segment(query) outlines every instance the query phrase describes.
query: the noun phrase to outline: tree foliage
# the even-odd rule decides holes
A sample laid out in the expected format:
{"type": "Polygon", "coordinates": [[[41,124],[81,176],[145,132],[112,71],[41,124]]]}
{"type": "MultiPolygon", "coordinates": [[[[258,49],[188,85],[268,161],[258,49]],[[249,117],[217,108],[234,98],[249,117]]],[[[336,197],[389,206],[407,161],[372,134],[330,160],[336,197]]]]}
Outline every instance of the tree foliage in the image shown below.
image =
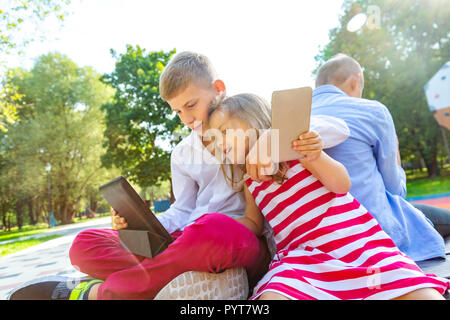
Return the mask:
{"type": "Polygon", "coordinates": [[[112,50],[113,56],[117,59],[115,70],[110,74],[104,75],[103,81],[115,89],[114,101],[101,107],[106,111],[106,129],[105,133],[107,153],[102,157],[103,163],[107,168],[113,165],[122,169],[123,175],[144,188],[155,184],[159,184],[161,180],[167,180],[170,176],[170,146],[179,141],[173,134],[182,127],[179,119],[164,100],[159,96],[159,77],[164,67],[175,51],[147,53],[138,46],[127,46],[126,53],[118,55],[112,50]],[[162,148],[164,142],[169,148],[162,148]]]}
{"type": "Polygon", "coordinates": [[[3,0],[0,9],[0,54],[9,53],[16,53],[30,42],[40,38],[43,39],[45,35],[39,34],[39,28],[48,17],[53,17],[62,22],[67,14],[67,7],[71,1],[69,0],[3,0]],[[22,32],[25,27],[33,27],[36,34],[25,34],[22,32]]]}
{"type": "MultiPolygon", "coordinates": [[[[0,9],[0,73],[5,73],[4,59],[9,55],[22,53],[24,48],[31,42],[39,39],[43,40],[45,36],[39,33],[40,28],[43,22],[48,18],[54,17],[61,23],[67,14],[66,9],[71,0],[3,0],[0,9]]],[[[0,131],[5,131],[8,124],[11,124],[18,120],[16,104],[20,97],[18,93],[18,88],[3,80],[0,86],[0,131]]],[[[6,78],[11,77],[12,70],[7,70],[6,78]]],[[[0,74],[0,79],[5,78],[0,74]]]]}
{"type": "Polygon", "coordinates": [[[55,52],[39,57],[31,71],[18,70],[9,81],[13,85],[18,87],[21,95],[18,111],[21,121],[9,126],[7,133],[2,134],[0,144],[0,158],[2,162],[0,169],[0,186],[4,189],[6,197],[2,200],[6,207],[13,207],[18,217],[17,221],[19,225],[24,208],[27,204],[31,208],[37,203],[36,212],[47,212],[47,175],[45,168],[47,163],[51,164],[50,178],[51,184],[51,203],[56,218],[64,223],[69,223],[79,208],[82,200],[91,197],[91,193],[111,177],[106,170],[101,168],[101,157],[104,152],[102,145],[103,133],[105,128],[103,123],[104,115],[99,107],[112,98],[113,90],[99,80],[100,76],[90,68],[80,68],[66,56],[55,52]]]}
{"type": "Polygon", "coordinates": [[[364,69],[365,85],[363,97],[378,100],[388,107],[393,117],[399,138],[402,160],[406,162],[424,160],[430,176],[439,174],[438,156],[445,157],[441,133],[438,125],[428,107],[423,87],[429,80],[450,58],[450,2],[446,0],[425,1],[421,0],[360,0],[354,1],[348,0],[343,3],[343,13],[340,18],[340,25],[329,33],[330,40],[316,58],[319,65],[338,53],[345,53],[356,59],[364,69]],[[370,12],[370,7],[379,9],[379,24],[364,27],[355,33],[347,31],[346,25],[354,15],[361,12],[370,12]]]}

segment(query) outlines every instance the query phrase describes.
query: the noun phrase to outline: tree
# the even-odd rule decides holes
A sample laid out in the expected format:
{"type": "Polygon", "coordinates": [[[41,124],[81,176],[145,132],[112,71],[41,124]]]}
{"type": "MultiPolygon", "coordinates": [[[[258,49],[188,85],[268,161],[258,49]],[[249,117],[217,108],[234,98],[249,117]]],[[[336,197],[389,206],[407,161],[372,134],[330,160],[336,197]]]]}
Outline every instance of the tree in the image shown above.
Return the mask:
{"type": "Polygon", "coordinates": [[[428,108],[423,87],[432,76],[450,57],[450,43],[448,33],[450,29],[450,6],[448,0],[425,1],[421,0],[406,0],[402,1],[386,0],[360,0],[354,1],[346,0],[343,5],[343,13],[340,18],[340,25],[329,33],[330,41],[316,57],[319,65],[339,52],[346,53],[359,61],[364,70],[365,86],[363,97],[378,100],[388,107],[394,119],[400,144],[400,151],[404,162],[420,158],[424,160],[430,176],[439,175],[438,156],[445,156],[441,134],[439,127],[428,108]],[[360,12],[368,12],[374,7],[379,10],[379,25],[367,25],[355,33],[347,31],[346,25],[354,15],[360,12]]]}
{"type": "Polygon", "coordinates": [[[101,165],[101,157],[104,152],[102,145],[104,126],[104,114],[99,107],[113,97],[113,90],[99,80],[100,76],[90,68],[80,68],[66,56],[55,52],[39,57],[31,71],[18,70],[10,81],[12,85],[17,86],[22,97],[19,102],[18,110],[21,121],[9,126],[7,134],[3,134],[1,144],[6,151],[3,155],[5,164],[0,171],[0,175],[4,177],[15,205],[18,225],[23,217],[22,211],[27,207],[33,208],[32,200],[40,202],[40,207],[47,209],[45,205],[48,190],[45,168],[46,163],[51,163],[50,179],[51,183],[51,203],[56,218],[64,224],[71,222],[83,199],[89,198],[93,190],[110,179],[110,175],[101,165]]]}
{"type": "MultiPolygon", "coordinates": [[[[59,21],[62,22],[67,14],[66,9],[71,0],[4,0],[0,9],[0,72],[3,73],[5,67],[3,61],[8,55],[15,54],[21,54],[26,45],[37,39],[44,39],[44,35],[39,34],[38,30],[42,24],[47,18],[54,17],[59,21]],[[33,33],[23,31],[27,27],[33,31],[33,33]]],[[[10,83],[4,81],[0,88],[0,131],[6,130],[7,125],[13,123],[18,120],[16,108],[16,103],[21,96],[17,93],[17,87],[11,86],[10,83]]],[[[7,78],[10,77],[13,70],[8,70],[7,78]]]]}
{"type": "MultiPolygon", "coordinates": [[[[7,83],[3,83],[0,88],[0,131],[6,131],[6,126],[13,123],[18,120],[16,108],[16,103],[21,97],[17,92],[17,87],[13,87],[7,83]]],[[[12,72],[8,75],[11,76],[12,72]]]]}
{"type": "Polygon", "coordinates": [[[158,145],[157,140],[164,141],[172,147],[179,140],[172,135],[176,130],[180,130],[182,126],[179,119],[164,100],[159,96],[159,77],[164,67],[175,51],[165,52],[153,52],[147,53],[139,47],[127,46],[126,53],[119,55],[111,50],[113,57],[117,59],[115,70],[110,74],[104,75],[103,81],[115,89],[114,101],[101,107],[106,111],[106,128],[105,135],[107,139],[105,144],[107,151],[102,160],[106,167],[113,165],[122,169],[122,175],[144,188],[153,185],[159,185],[161,181],[169,179],[170,175],[170,152],[158,145]]]}

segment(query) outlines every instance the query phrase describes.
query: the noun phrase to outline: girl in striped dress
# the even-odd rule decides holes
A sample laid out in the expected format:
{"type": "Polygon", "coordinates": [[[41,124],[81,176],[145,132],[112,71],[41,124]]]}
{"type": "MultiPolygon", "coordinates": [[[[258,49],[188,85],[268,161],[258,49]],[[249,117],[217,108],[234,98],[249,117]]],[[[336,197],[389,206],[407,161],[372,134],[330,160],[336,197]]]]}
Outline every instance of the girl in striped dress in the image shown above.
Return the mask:
{"type": "Polygon", "coordinates": [[[427,275],[407,256],[400,251],[367,210],[349,194],[350,180],[345,167],[322,152],[320,136],[313,132],[306,133],[306,138],[295,142],[307,145],[308,151],[301,151],[305,158],[281,164],[272,181],[261,182],[253,181],[245,174],[246,157],[256,140],[250,137],[260,138],[257,130],[270,129],[270,107],[263,99],[251,94],[241,94],[218,101],[212,107],[210,113],[210,133],[215,139],[217,148],[216,156],[228,163],[222,165],[223,171],[234,188],[243,188],[246,200],[246,217],[239,220],[258,236],[264,231],[265,219],[272,227],[276,250],[268,272],[255,287],[252,299],[443,299],[442,294],[449,288],[449,280],[431,275],[427,275]]]}

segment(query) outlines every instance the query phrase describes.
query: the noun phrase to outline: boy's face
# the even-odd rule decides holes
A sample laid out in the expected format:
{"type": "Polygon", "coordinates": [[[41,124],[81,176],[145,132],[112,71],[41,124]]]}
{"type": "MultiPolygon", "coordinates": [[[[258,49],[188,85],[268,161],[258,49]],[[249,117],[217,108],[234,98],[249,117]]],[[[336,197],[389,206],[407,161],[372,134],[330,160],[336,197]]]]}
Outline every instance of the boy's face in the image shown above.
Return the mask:
{"type": "Polygon", "coordinates": [[[178,115],[184,124],[201,135],[208,129],[208,113],[210,105],[214,98],[220,93],[225,91],[225,86],[221,80],[217,80],[209,86],[209,87],[194,83],[189,84],[180,94],[167,101],[171,107],[178,115]]]}

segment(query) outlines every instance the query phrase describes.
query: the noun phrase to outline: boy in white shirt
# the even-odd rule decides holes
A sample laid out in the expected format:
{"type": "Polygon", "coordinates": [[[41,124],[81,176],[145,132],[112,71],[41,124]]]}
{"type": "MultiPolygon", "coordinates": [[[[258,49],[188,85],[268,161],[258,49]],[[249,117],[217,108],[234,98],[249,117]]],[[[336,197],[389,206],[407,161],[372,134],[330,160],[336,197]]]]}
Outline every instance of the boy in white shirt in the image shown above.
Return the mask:
{"type": "MultiPolygon", "coordinates": [[[[250,285],[255,284],[266,271],[274,248],[266,248],[271,245],[269,229],[265,238],[258,238],[239,221],[245,214],[245,201],[243,193],[236,192],[225,180],[219,161],[208,151],[209,139],[201,139],[208,128],[207,124],[209,107],[217,96],[225,93],[225,84],[217,76],[209,59],[202,55],[190,52],[182,52],[174,57],[165,68],[160,79],[160,94],[178,115],[183,123],[192,130],[191,134],[180,142],[174,149],[171,156],[171,167],[173,191],[176,200],[166,212],[158,215],[159,220],[175,240],[166,250],[152,259],[134,255],[122,248],[116,231],[127,226],[126,221],[114,212],[113,229],[93,229],[80,232],[74,241],[70,250],[71,263],[82,272],[102,281],[83,282],[73,290],[64,290],[62,282],[40,282],[40,299],[50,299],[56,295],[62,299],[152,299],[169,282],[182,273],[193,270],[217,273],[234,267],[246,267],[250,285]]],[[[332,117],[311,117],[311,129],[319,133],[324,143],[324,148],[329,148],[342,142],[350,135],[345,122],[332,117]]],[[[308,145],[318,143],[315,133],[304,140],[304,151],[308,150],[308,145]]],[[[16,298],[26,296],[31,291],[26,288],[16,291],[16,298]]],[[[250,164],[254,171],[259,166],[250,164]]]]}

